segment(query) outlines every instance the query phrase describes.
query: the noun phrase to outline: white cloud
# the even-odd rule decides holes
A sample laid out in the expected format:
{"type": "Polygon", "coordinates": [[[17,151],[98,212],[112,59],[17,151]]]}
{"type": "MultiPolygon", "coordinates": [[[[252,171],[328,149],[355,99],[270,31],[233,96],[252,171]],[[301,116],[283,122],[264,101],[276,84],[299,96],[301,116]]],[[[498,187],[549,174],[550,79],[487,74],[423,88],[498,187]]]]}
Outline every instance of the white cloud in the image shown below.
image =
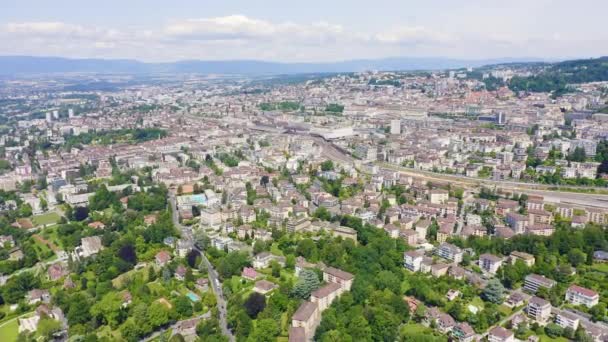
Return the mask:
{"type": "Polygon", "coordinates": [[[231,16],[212,18],[190,19],[171,23],[164,28],[164,32],[168,37],[202,40],[221,40],[240,39],[263,38],[272,36],[277,29],[274,25],[266,21],[253,19],[240,15],[233,15],[231,16]]]}
{"type": "Polygon", "coordinates": [[[78,25],[74,25],[61,22],[23,22],[19,23],[10,23],[6,25],[6,32],[10,34],[33,37],[37,37],[41,36],[46,37],[60,37],[83,38],[92,38],[104,34],[100,30],[88,28],[78,25]]]}
{"type": "Polygon", "coordinates": [[[373,39],[380,43],[405,45],[428,44],[449,44],[459,39],[453,35],[447,33],[435,31],[420,26],[408,27],[402,26],[374,35],[373,39]]]}
{"type": "Polygon", "coordinates": [[[564,36],[557,32],[553,35],[536,37],[519,35],[512,32],[446,31],[419,25],[402,24],[373,31],[365,31],[328,22],[298,23],[285,21],[275,22],[239,15],[221,17],[195,18],[169,21],[156,27],[142,27],[117,29],[50,21],[10,23],[0,26],[0,54],[56,55],[75,57],[132,58],[150,61],[167,61],[183,59],[260,59],[288,61],[320,61],[399,56],[432,56],[477,58],[530,56],[567,55],[575,47],[583,54],[593,55],[602,44],[564,36]]]}
{"type": "Polygon", "coordinates": [[[182,39],[204,41],[244,40],[245,41],[288,41],[306,44],[336,41],[344,36],[344,29],[339,25],[335,25],[325,22],[319,22],[305,25],[288,22],[277,23],[251,18],[241,15],[233,15],[224,17],[189,19],[178,21],[174,21],[165,26],[162,33],[165,37],[176,40],[182,39]]]}

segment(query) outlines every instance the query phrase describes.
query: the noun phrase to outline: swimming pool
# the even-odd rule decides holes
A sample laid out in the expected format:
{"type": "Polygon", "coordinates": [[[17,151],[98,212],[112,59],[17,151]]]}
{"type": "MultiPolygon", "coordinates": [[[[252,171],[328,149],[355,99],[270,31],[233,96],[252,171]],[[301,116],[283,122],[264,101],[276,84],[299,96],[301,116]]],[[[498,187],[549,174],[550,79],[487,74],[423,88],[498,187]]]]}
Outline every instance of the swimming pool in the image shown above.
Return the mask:
{"type": "Polygon", "coordinates": [[[193,302],[197,302],[200,301],[200,297],[194,293],[193,292],[189,292],[185,295],[193,302]]]}

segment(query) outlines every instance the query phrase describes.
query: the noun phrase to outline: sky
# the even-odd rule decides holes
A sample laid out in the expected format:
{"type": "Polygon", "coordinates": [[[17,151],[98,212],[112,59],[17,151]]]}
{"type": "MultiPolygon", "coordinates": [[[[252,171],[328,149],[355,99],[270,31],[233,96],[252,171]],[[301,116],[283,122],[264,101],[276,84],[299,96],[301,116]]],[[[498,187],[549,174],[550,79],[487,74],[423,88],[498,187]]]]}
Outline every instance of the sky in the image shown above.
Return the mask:
{"type": "Polygon", "coordinates": [[[287,1],[267,0],[5,0],[0,12],[0,55],[55,56],[77,58],[135,59],[150,62],[165,62],[181,60],[236,60],[249,59],[286,62],[323,62],[386,57],[437,57],[471,59],[506,58],[531,58],[562,59],[608,55],[608,30],[605,17],[608,12],[608,0],[598,0],[326,0],[287,1]]]}

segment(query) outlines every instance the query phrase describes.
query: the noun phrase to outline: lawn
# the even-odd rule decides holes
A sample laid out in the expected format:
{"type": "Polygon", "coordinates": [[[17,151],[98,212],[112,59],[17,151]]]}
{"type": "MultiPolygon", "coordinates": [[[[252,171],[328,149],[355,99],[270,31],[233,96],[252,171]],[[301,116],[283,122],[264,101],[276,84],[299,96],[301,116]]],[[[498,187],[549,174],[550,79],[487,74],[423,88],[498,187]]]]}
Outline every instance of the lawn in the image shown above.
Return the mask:
{"type": "Polygon", "coordinates": [[[539,336],[541,342],[556,342],[554,341],[561,342],[566,342],[570,341],[566,338],[562,337],[555,338],[551,338],[544,334],[539,336]]]}
{"type": "Polygon", "coordinates": [[[273,243],[271,246],[270,251],[272,254],[282,256],[283,254],[283,253],[278,246],[278,243],[273,243]]]}
{"type": "Polygon", "coordinates": [[[407,324],[402,327],[401,331],[404,332],[412,334],[425,333],[432,333],[432,329],[428,328],[421,324],[413,323],[409,323],[411,324],[407,324]]]}
{"type": "Polygon", "coordinates": [[[61,218],[60,215],[55,212],[49,212],[44,214],[36,216],[33,217],[32,220],[35,226],[54,224],[59,222],[61,218]]]}
{"type": "Polygon", "coordinates": [[[594,263],[590,268],[596,271],[608,274],[608,263],[594,263]]]}
{"type": "Polygon", "coordinates": [[[409,323],[402,326],[400,330],[400,334],[403,341],[412,340],[418,340],[423,336],[427,337],[429,341],[447,341],[447,337],[436,334],[432,329],[424,326],[424,325],[416,323],[409,323]]]}
{"type": "Polygon", "coordinates": [[[511,308],[510,308],[503,304],[498,306],[498,311],[505,315],[506,316],[510,315],[512,312],[511,308]]]}
{"type": "Polygon", "coordinates": [[[477,296],[473,298],[473,299],[469,304],[474,306],[478,308],[480,309],[478,310],[483,310],[485,306],[485,304],[483,300],[478,296],[477,296]]]}
{"type": "Polygon", "coordinates": [[[141,269],[133,269],[129,271],[118,276],[112,280],[112,285],[117,289],[122,289],[129,278],[133,279],[137,274],[141,274],[144,280],[147,280],[149,276],[149,268],[154,266],[148,266],[141,269]]]}
{"type": "Polygon", "coordinates": [[[110,339],[111,340],[120,340],[122,337],[118,329],[113,330],[110,326],[105,325],[99,328],[96,335],[101,338],[105,337],[110,339]]]}
{"type": "Polygon", "coordinates": [[[61,242],[58,236],[57,228],[58,227],[55,226],[44,229],[38,234],[40,235],[47,240],[53,243],[61,248],[61,242]]]}
{"type": "Polygon", "coordinates": [[[17,340],[18,332],[18,319],[15,318],[7,323],[4,323],[0,325],[0,336],[3,342],[12,342],[17,340]]]}
{"type": "Polygon", "coordinates": [[[32,239],[35,243],[34,245],[38,255],[45,260],[49,260],[57,256],[55,254],[48,245],[37,239],[32,239]]]}

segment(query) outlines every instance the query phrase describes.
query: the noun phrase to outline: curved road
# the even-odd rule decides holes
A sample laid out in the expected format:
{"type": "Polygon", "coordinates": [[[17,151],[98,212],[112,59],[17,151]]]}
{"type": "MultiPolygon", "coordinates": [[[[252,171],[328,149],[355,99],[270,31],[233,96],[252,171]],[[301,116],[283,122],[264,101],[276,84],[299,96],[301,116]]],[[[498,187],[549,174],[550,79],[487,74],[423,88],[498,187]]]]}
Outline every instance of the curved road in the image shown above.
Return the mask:
{"type": "MultiPolygon", "coordinates": [[[[230,342],[234,342],[235,338],[231,331],[228,329],[227,322],[227,307],[225,298],[223,294],[222,287],[218,274],[213,267],[207,258],[204,252],[199,249],[195,244],[194,249],[200,253],[203,262],[207,266],[209,279],[214,292],[216,296],[217,303],[219,314],[219,318],[220,326],[224,335],[228,337],[230,342]]],[[[169,201],[171,206],[173,222],[175,226],[179,228],[182,233],[182,236],[190,236],[189,229],[180,224],[176,204],[176,200],[173,194],[169,194],[169,201]]]]}

